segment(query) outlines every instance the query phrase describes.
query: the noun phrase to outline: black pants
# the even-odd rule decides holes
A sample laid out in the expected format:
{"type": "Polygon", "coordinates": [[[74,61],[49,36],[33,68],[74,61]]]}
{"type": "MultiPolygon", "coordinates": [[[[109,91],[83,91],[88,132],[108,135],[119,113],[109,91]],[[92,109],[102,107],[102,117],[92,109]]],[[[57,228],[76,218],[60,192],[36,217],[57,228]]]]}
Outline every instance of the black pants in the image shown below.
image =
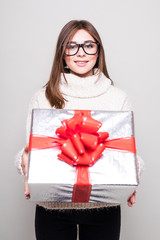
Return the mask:
{"type": "Polygon", "coordinates": [[[82,240],[119,240],[120,230],[120,207],[114,207],[97,209],[85,210],[46,210],[42,207],[37,206],[36,209],[35,223],[36,237],[37,240],[77,240],[77,224],[79,224],[79,239],[82,240]]]}

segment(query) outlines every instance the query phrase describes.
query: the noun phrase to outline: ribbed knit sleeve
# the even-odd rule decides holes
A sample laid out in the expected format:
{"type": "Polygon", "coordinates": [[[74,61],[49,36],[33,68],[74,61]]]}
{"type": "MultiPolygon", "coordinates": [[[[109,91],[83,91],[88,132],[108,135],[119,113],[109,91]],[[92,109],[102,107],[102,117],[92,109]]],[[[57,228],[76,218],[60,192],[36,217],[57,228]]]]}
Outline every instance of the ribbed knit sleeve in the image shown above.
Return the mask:
{"type": "MultiPolygon", "coordinates": [[[[136,156],[137,164],[138,178],[140,182],[140,178],[144,169],[144,162],[142,158],[137,154],[136,156]]],[[[132,110],[132,105],[130,99],[129,100],[128,96],[126,96],[123,103],[122,107],[122,111],[128,111],[132,110]]]]}
{"type": "Polygon", "coordinates": [[[122,108],[121,110],[124,111],[128,111],[132,110],[132,105],[130,100],[128,96],[126,96],[123,103],[122,108]]]}
{"type": "MultiPolygon", "coordinates": [[[[32,109],[35,108],[39,108],[38,98],[37,97],[37,92],[32,98],[29,104],[28,111],[27,119],[26,130],[26,143],[27,145],[29,141],[30,127],[31,123],[31,119],[32,109]]],[[[19,174],[23,175],[23,172],[21,164],[22,157],[24,150],[24,146],[17,154],[15,158],[15,164],[17,168],[19,174]]]]}
{"type": "Polygon", "coordinates": [[[29,137],[31,128],[31,122],[32,110],[36,108],[39,108],[38,93],[39,92],[36,92],[31,99],[29,104],[27,117],[26,128],[26,143],[30,142],[29,141],[29,137]]]}
{"type": "Polygon", "coordinates": [[[23,152],[24,152],[24,148],[22,148],[17,154],[15,158],[15,163],[17,170],[19,174],[24,175],[23,172],[21,164],[21,160],[23,152]]]}

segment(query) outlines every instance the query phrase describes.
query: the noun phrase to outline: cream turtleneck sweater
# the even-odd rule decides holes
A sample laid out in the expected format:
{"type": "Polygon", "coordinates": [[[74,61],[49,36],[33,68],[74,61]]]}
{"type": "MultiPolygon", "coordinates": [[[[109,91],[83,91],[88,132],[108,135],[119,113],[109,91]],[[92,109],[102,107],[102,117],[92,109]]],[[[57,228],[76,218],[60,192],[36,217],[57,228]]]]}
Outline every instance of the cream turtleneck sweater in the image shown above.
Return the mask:
{"type": "MultiPolygon", "coordinates": [[[[97,74],[84,78],[82,78],[72,74],[65,74],[67,81],[67,83],[62,75],[61,77],[60,89],[64,96],[67,101],[66,101],[65,105],[65,109],[82,109],[82,110],[86,109],[93,110],[124,111],[131,110],[130,102],[127,96],[124,92],[117,88],[112,85],[110,79],[106,78],[102,72],[100,78],[98,78],[98,72],[97,74]]],[[[31,119],[31,113],[33,108],[38,108],[47,109],[51,108],[50,104],[47,99],[45,95],[45,88],[42,88],[34,94],[29,105],[29,109],[28,113],[27,122],[26,132],[27,142],[28,144],[29,139],[31,119]]],[[[108,206],[108,204],[102,203],[70,203],[43,202],[39,203],[36,203],[46,208],[53,209],[77,209],[94,208],[98,208],[108,206]]],[[[21,157],[23,152],[23,148],[16,157],[16,163],[19,173],[23,174],[21,166],[21,157]]],[[[138,161],[138,167],[140,173],[142,167],[142,163],[138,161]]]]}

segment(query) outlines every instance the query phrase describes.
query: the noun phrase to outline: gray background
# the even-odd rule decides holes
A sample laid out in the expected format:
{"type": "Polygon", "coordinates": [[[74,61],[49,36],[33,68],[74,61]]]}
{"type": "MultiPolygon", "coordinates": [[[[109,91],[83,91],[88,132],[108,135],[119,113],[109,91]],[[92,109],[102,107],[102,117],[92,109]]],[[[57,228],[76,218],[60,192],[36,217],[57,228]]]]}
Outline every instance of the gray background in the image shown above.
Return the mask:
{"type": "Polygon", "coordinates": [[[160,206],[159,208],[160,191],[158,186],[159,180],[160,161],[158,156],[160,155],[158,142],[160,132],[159,124],[160,120],[159,109],[159,79],[160,71],[158,66],[160,58],[160,28],[159,24],[160,18],[160,4],[159,0],[86,0],[77,1],[73,0],[64,1],[60,0],[56,2],[52,0],[0,0],[0,96],[1,122],[0,126],[1,140],[1,160],[0,187],[1,191],[0,234],[0,239],[7,240],[13,239],[22,240],[34,240],[34,205],[30,201],[26,201],[24,197],[23,178],[17,174],[14,164],[14,157],[19,150],[25,143],[25,127],[28,104],[31,97],[35,91],[45,84],[48,80],[51,68],[57,36],[65,23],[72,19],[86,19],[92,22],[98,30],[102,38],[106,54],[106,59],[110,75],[114,81],[115,85],[127,92],[131,99],[135,116],[135,128],[138,152],[145,161],[145,171],[141,180],[141,184],[137,192],[137,204],[132,208],[128,208],[126,204],[122,208],[122,224],[121,239],[126,240],[135,240],[143,239],[148,240],[157,239],[160,233],[159,222],[160,206]]]}

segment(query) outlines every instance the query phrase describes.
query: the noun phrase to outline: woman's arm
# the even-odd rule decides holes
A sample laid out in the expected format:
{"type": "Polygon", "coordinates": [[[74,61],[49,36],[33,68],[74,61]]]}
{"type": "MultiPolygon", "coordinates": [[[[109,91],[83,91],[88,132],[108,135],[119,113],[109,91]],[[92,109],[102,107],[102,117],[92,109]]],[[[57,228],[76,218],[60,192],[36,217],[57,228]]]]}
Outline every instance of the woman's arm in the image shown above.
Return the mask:
{"type": "MultiPolygon", "coordinates": [[[[17,168],[19,174],[24,175],[26,174],[26,170],[27,164],[26,166],[27,161],[26,158],[26,154],[29,154],[26,151],[26,146],[24,147],[20,150],[16,156],[15,164],[17,168]],[[22,164],[22,157],[24,157],[25,155],[25,160],[22,164]],[[23,167],[22,165],[23,163],[23,167]]],[[[31,121],[32,109],[37,108],[39,108],[39,105],[37,93],[32,97],[32,98],[29,104],[27,117],[26,130],[26,144],[30,143],[29,142],[30,129],[31,121]]]]}
{"type": "MultiPolygon", "coordinates": [[[[140,156],[138,155],[136,155],[137,170],[138,172],[138,177],[139,181],[142,174],[144,167],[144,162],[140,156]]],[[[131,111],[132,109],[132,107],[130,99],[126,96],[126,97],[123,103],[122,107],[122,111],[131,111]]],[[[132,205],[136,203],[136,191],[134,191],[133,194],[131,194],[128,200],[128,206],[131,207],[132,207],[132,205]]]]}
{"type": "Polygon", "coordinates": [[[32,109],[37,108],[39,108],[38,97],[36,93],[32,98],[29,105],[27,118],[26,131],[26,139],[27,145],[17,154],[16,159],[16,166],[18,170],[18,172],[22,175],[24,175],[25,191],[26,200],[30,198],[30,194],[27,179],[28,166],[29,154],[29,144],[28,146],[29,141],[30,129],[31,121],[32,109]]]}

